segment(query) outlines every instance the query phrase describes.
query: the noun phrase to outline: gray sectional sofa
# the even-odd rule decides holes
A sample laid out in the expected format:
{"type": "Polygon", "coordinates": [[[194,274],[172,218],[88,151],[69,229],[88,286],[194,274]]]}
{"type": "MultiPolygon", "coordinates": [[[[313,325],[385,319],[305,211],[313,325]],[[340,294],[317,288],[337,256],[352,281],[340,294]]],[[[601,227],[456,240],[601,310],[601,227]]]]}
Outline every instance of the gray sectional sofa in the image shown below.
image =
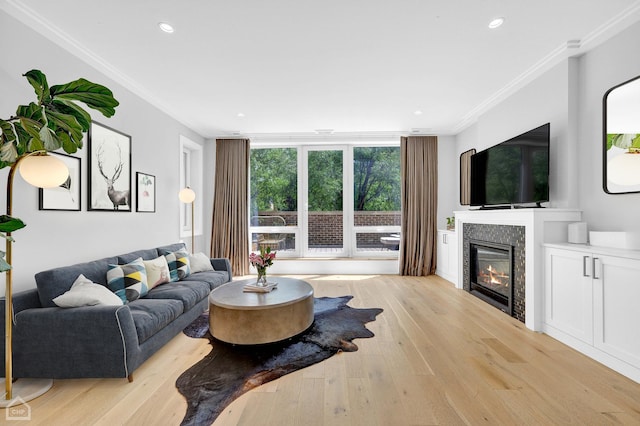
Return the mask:
{"type": "MultiPolygon", "coordinates": [[[[228,259],[210,259],[214,270],[194,273],[179,281],[163,284],[151,289],[147,295],[121,306],[87,306],[71,308],[58,308],[52,300],[70,289],[77,277],[81,274],[98,284],[107,285],[106,276],[109,264],[124,264],[140,257],[149,261],[165,253],[185,248],[181,243],[150,249],[142,250],[80,264],[53,269],[36,274],[37,289],[14,294],[13,363],[13,375],[17,378],[86,378],[127,377],[131,380],[133,371],[208,308],[208,296],[211,290],[232,280],[231,268],[228,259]]],[[[4,300],[0,305],[2,327],[4,331],[4,300]]],[[[4,341],[2,339],[0,355],[4,366],[4,341]]]]}

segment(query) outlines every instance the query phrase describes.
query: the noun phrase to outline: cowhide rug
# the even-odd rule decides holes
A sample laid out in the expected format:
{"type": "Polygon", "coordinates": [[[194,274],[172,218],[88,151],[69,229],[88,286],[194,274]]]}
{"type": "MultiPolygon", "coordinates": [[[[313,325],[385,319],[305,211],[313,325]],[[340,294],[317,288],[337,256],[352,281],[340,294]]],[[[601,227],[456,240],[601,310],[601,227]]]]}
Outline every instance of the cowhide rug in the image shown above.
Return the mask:
{"type": "Polygon", "coordinates": [[[336,298],[314,298],[314,322],[308,330],[300,335],[282,342],[272,344],[247,346],[226,344],[213,338],[208,331],[208,314],[203,314],[183,331],[189,336],[196,338],[208,338],[212,347],[211,352],[202,360],[187,370],[178,378],[176,385],[181,394],[187,399],[188,409],[181,425],[210,425],[228,404],[249,390],[287,374],[324,360],[341,351],[350,352],[359,350],[352,340],[358,338],[369,338],[375,335],[366,328],[365,324],[375,320],[376,316],[382,312],[380,308],[364,309],[352,308],[346,305],[353,296],[344,296],[336,298]]]}

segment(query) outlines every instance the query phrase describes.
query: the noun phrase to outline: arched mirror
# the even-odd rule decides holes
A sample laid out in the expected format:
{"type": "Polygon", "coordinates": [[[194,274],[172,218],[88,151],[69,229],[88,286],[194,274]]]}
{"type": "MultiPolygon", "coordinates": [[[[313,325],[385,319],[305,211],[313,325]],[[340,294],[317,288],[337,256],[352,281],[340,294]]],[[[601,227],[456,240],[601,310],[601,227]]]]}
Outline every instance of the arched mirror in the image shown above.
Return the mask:
{"type": "Polygon", "coordinates": [[[619,194],[635,192],[640,192],[640,76],[613,87],[605,93],[603,101],[604,124],[603,147],[603,185],[604,191],[610,194],[619,194]]]}

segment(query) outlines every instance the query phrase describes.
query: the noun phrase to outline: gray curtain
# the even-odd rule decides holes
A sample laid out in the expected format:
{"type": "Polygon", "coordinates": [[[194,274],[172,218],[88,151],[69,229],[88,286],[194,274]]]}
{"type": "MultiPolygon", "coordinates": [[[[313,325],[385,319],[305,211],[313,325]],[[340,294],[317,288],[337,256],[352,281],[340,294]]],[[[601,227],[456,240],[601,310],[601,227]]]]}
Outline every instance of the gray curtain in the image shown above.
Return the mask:
{"type": "Polygon", "coordinates": [[[400,275],[419,276],[434,274],[436,266],[437,218],[437,179],[438,175],[437,162],[437,137],[433,136],[401,137],[401,204],[402,216],[400,254],[400,275]]]}
{"type": "Polygon", "coordinates": [[[216,165],[215,174],[211,245],[211,256],[230,259],[233,274],[237,276],[249,273],[248,216],[248,179],[250,143],[248,139],[217,139],[216,144],[216,165]]]}

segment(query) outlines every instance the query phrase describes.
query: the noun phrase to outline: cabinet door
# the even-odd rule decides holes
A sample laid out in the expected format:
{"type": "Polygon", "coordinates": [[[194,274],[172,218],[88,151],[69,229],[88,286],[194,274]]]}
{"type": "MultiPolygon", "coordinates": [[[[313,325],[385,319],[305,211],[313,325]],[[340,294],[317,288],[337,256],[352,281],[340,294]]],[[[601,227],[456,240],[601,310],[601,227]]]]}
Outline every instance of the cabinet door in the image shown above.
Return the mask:
{"type": "Polygon", "coordinates": [[[591,275],[592,263],[591,256],[581,252],[551,248],[545,248],[545,323],[571,336],[590,344],[593,344],[593,300],[591,275]]]}
{"type": "Polygon", "coordinates": [[[436,264],[437,274],[443,278],[448,279],[449,265],[449,257],[448,236],[447,232],[438,231],[438,236],[436,264]]]}
{"type": "Polygon", "coordinates": [[[607,256],[594,255],[597,265],[593,281],[594,289],[594,345],[610,354],[635,366],[640,368],[640,261],[636,260],[607,256]]]}

